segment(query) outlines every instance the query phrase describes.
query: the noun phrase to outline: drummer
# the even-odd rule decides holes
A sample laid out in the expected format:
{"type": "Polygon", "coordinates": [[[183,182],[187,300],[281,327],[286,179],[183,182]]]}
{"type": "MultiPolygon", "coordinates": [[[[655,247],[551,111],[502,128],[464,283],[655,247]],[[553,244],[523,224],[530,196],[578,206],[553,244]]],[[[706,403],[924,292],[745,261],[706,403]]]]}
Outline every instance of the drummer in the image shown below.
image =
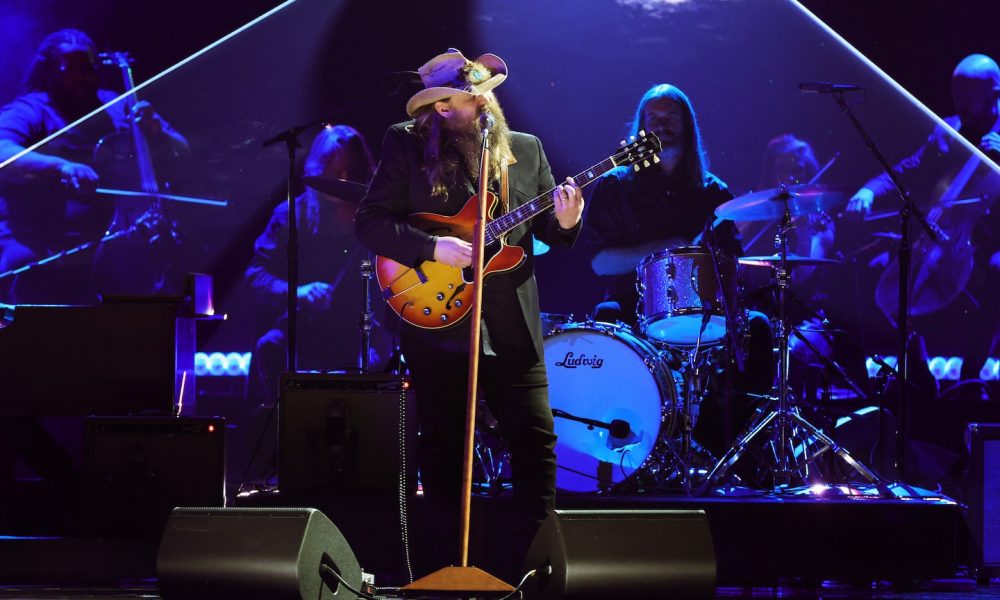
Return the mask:
{"type": "MultiPolygon", "coordinates": [[[[596,184],[582,236],[594,255],[591,264],[593,271],[605,280],[605,298],[595,309],[592,318],[598,321],[626,323],[634,327],[637,321],[636,307],[639,297],[636,287],[636,268],[645,257],[665,249],[690,246],[714,224],[709,241],[725,255],[736,257],[742,255],[741,236],[732,220],[715,221],[714,208],[734,198],[726,184],[707,170],[708,161],[703,149],[695,112],[688,97],[675,85],[661,84],[649,89],[639,101],[629,134],[638,136],[641,130],[655,134],[662,144],[659,166],[636,171],[622,167],[611,171],[596,184]]],[[[743,374],[731,369],[733,388],[753,394],[769,394],[773,385],[772,334],[770,323],[764,314],[753,311],[749,315],[747,328],[739,332],[738,347],[746,350],[743,374]]],[[[711,394],[694,435],[703,446],[717,454],[723,452],[752,410],[752,405],[743,394],[731,404],[731,411],[721,406],[722,395],[711,394]]]]}
{"type": "MultiPolygon", "coordinates": [[[[629,135],[638,136],[642,130],[655,134],[662,144],[659,165],[638,171],[623,167],[613,170],[598,181],[590,205],[582,240],[595,254],[591,262],[592,270],[605,281],[605,297],[593,315],[595,320],[636,324],[636,268],[642,259],[651,254],[669,248],[690,246],[714,218],[713,209],[733,197],[725,183],[707,170],[707,163],[694,110],[688,97],[675,85],[662,84],[651,87],[639,100],[629,135]]],[[[734,257],[742,254],[740,235],[733,222],[726,220],[717,225],[714,234],[719,248],[726,254],[734,257]]]]}

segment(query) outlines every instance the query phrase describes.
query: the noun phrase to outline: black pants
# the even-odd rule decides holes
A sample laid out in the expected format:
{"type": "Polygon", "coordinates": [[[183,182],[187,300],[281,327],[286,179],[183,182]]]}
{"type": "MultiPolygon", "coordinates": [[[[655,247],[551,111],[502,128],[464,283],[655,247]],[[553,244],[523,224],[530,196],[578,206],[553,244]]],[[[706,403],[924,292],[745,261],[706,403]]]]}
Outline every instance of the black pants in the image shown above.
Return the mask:
{"type": "MultiPolygon", "coordinates": [[[[554,425],[548,398],[548,386],[544,360],[532,364],[495,357],[481,357],[479,388],[496,420],[510,454],[515,518],[509,529],[510,539],[503,541],[510,547],[511,559],[519,563],[538,526],[555,504],[556,459],[554,425]]],[[[463,447],[469,356],[465,353],[443,351],[420,341],[404,338],[402,349],[411,373],[420,424],[420,472],[428,514],[422,529],[430,528],[430,539],[417,553],[441,547],[443,564],[458,564],[458,529],[463,457],[463,447]]]]}

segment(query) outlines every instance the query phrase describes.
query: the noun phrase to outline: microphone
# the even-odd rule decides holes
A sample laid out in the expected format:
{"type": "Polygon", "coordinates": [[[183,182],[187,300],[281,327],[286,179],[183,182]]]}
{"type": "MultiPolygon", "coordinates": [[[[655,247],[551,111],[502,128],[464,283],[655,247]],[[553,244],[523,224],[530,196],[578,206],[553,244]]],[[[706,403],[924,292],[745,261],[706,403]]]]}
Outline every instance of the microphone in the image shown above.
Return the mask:
{"type": "Polygon", "coordinates": [[[551,411],[554,417],[562,418],[587,425],[588,429],[599,428],[608,430],[610,437],[620,439],[626,439],[631,433],[630,425],[627,421],[620,419],[613,419],[609,422],[604,422],[597,420],[573,415],[560,409],[551,408],[551,411]]]}
{"type": "Polygon", "coordinates": [[[496,123],[496,119],[488,109],[485,109],[480,115],[479,120],[481,129],[486,130],[492,129],[496,123]]]}
{"type": "Polygon", "coordinates": [[[808,82],[804,83],[799,83],[798,86],[801,93],[831,93],[855,91],[859,91],[863,89],[859,86],[850,84],[841,84],[826,82],[808,82]]]}
{"type": "Polygon", "coordinates": [[[627,438],[631,432],[630,426],[628,422],[620,419],[613,419],[609,424],[609,435],[614,438],[623,439],[627,438]]]}

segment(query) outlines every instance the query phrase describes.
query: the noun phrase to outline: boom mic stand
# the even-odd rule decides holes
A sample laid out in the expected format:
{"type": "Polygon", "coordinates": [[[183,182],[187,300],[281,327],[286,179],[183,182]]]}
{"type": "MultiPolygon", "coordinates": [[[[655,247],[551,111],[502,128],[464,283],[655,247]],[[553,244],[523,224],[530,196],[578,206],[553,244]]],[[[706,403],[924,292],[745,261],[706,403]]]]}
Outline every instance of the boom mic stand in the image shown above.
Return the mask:
{"type": "Polygon", "coordinates": [[[300,188],[296,156],[297,149],[302,147],[298,137],[304,132],[329,122],[333,117],[350,109],[366,105],[379,98],[394,96],[400,92],[405,81],[400,79],[395,88],[388,92],[370,95],[355,102],[337,108],[310,122],[289,128],[262,142],[262,147],[266,148],[281,143],[285,144],[288,160],[287,193],[288,217],[288,239],[286,244],[287,268],[287,319],[286,346],[287,358],[286,365],[288,372],[297,372],[297,319],[298,257],[298,235],[296,203],[296,193],[300,188]]]}
{"type": "MultiPolygon", "coordinates": [[[[896,433],[897,451],[896,470],[900,480],[906,481],[906,461],[905,454],[907,435],[907,417],[909,397],[908,349],[909,343],[909,276],[911,257],[909,218],[915,216],[932,241],[938,241],[940,230],[930,224],[913,201],[897,175],[875,143],[851,110],[850,105],[844,98],[845,90],[834,90],[831,95],[863,139],[866,146],[892,182],[902,202],[899,212],[900,222],[900,241],[898,253],[899,275],[899,301],[897,322],[899,351],[896,367],[899,399],[896,416],[897,429],[896,433]]],[[[880,416],[883,409],[880,405],[880,416]]]]}

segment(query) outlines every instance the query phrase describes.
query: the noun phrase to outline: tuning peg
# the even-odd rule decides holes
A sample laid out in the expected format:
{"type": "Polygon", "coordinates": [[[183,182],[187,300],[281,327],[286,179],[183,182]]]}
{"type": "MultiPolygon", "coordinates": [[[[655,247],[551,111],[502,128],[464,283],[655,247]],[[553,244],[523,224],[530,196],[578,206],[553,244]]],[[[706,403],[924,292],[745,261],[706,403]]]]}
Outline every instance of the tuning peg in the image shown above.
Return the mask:
{"type": "Polygon", "coordinates": [[[651,164],[649,160],[648,159],[643,161],[643,166],[648,168],[650,165],[651,164]]]}
{"type": "Polygon", "coordinates": [[[634,136],[630,136],[629,139],[630,141],[635,142],[636,140],[636,136],[632,135],[634,136]]]}
{"type": "Polygon", "coordinates": [[[634,171],[638,172],[640,170],[640,166],[637,164],[633,164],[633,167],[634,171]]]}
{"type": "Polygon", "coordinates": [[[646,133],[644,130],[640,130],[639,132],[639,136],[644,138],[645,136],[646,138],[646,133]]]}
{"type": "Polygon", "coordinates": [[[656,164],[660,163],[660,160],[658,156],[654,154],[653,157],[653,163],[656,164]]]}
{"type": "Polygon", "coordinates": [[[623,147],[627,145],[626,139],[625,141],[624,139],[620,141],[620,146],[622,146],[623,147]]]}

